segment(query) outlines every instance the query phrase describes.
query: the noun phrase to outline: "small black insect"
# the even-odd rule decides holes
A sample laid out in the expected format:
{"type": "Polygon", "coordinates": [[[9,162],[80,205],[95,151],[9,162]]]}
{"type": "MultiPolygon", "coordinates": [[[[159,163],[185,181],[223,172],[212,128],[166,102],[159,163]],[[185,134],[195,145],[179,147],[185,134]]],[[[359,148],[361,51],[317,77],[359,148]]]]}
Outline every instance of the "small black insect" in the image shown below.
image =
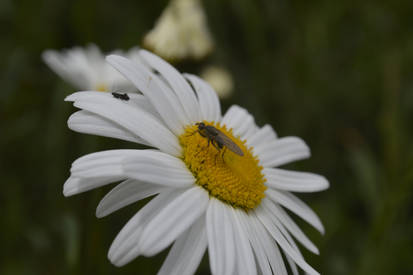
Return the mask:
{"type": "Polygon", "coordinates": [[[208,146],[210,142],[217,150],[221,149],[225,146],[231,151],[240,156],[243,156],[244,154],[241,148],[235,143],[227,136],[215,127],[208,125],[206,125],[202,122],[198,123],[195,124],[199,127],[198,128],[197,132],[202,136],[208,139],[208,146]]]}
{"type": "Polygon", "coordinates": [[[130,99],[127,93],[121,94],[122,93],[113,92],[112,94],[114,98],[120,99],[121,100],[128,101],[130,99]]]}
{"type": "Polygon", "coordinates": [[[154,74],[159,76],[160,74],[161,73],[157,70],[156,69],[152,69],[152,71],[154,74]]]}

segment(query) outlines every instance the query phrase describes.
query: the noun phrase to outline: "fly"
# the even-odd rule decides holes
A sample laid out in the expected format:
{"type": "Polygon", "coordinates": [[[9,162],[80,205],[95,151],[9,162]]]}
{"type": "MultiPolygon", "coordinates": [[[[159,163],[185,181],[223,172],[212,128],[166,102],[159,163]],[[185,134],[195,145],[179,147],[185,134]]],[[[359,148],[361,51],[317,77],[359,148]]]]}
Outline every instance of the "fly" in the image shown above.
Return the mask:
{"type": "Polygon", "coordinates": [[[121,94],[122,93],[113,92],[112,94],[114,98],[120,99],[121,100],[128,101],[130,99],[127,93],[121,94]]]}
{"type": "Polygon", "coordinates": [[[199,127],[198,128],[197,132],[202,136],[208,139],[208,146],[210,142],[217,150],[220,150],[225,146],[231,151],[236,154],[240,156],[243,156],[244,154],[241,148],[235,143],[227,136],[215,127],[208,125],[206,125],[202,122],[198,123],[195,124],[199,127]]]}

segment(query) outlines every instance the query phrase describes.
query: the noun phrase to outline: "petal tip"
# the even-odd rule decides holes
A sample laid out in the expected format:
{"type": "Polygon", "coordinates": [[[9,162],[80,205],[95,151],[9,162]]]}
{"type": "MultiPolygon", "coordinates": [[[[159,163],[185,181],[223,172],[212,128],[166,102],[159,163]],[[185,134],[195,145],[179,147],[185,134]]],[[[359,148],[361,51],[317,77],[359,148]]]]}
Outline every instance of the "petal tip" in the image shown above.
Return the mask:
{"type": "Polygon", "coordinates": [[[67,197],[80,193],[79,190],[78,184],[78,180],[77,178],[69,177],[64,184],[63,189],[63,194],[66,198],[67,197]]]}
{"type": "Polygon", "coordinates": [[[76,193],[75,189],[71,186],[67,186],[65,185],[63,189],[63,194],[66,198],[67,197],[77,194],[76,193]]]}
{"type": "Polygon", "coordinates": [[[74,96],[74,94],[77,94],[75,93],[70,95],[69,95],[65,97],[64,101],[71,102],[75,101],[74,96]]]}
{"type": "Polygon", "coordinates": [[[95,215],[97,218],[102,218],[106,216],[106,215],[105,211],[102,210],[99,204],[96,210],[95,215]]]}
{"type": "Polygon", "coordinates": [[[324,189],[321,190],[325,190],[329,188],[330,186],[330,184],[328,180],[326,179],[328,178],[322,177],[323,187],[324,189]]]}

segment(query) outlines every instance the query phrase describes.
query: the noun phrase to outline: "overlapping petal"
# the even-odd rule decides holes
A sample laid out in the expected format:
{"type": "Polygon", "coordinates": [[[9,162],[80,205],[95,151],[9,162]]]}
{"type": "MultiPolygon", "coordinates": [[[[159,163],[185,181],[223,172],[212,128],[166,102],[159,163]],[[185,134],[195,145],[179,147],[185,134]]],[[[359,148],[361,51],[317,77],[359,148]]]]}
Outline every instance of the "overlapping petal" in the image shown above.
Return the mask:
{"type": "Polygon", "coordinates": [[[172,190],[161,193],[149,202],[133,216],[117,235],[110,248],[108,253],[108,257],[113,264],[117,266],[123,266],[141,254],[141,250],[138,244],[141,238],[142,232],[148,223],[174,200],[183,192],[180,190],[172,190]]]}
{"type": "Polygon", "coordinates": [[[300,253],[288,242],[270,217],[272,216],[266,209],[262,207],[258,207],[258,208],[255,212],[257,216],[262,223],[271,235],[277,242],[286,254],[292,258],[304,271],[310,274],[318,275],[319,273],[313,269],[310,265],[304,261],[300,253]]]}
{"type": "Polygon", "coordinates": [[[219,99],[216,93],[208,83],[196,76],[191,74],[184,74],[185,78],[190,82],[196,93],[198,99],[200,111],[201,115],[200,120],[212,121],[219,122],[221,119],[221,111],[219,99]]]}
{"type": "Polygon", "coordinates": [[[191,122],[191,120],[183,110],[183,107],[179,101],[175,93],[172,92],[170,87],[165,83],[155,74],[142,64],[137,62],[133,62],[123,57],[114,55],[107,56],[107,61],[135,85],[148,99],[160,115],[165,123],[172,132],[178,135],[183,132],[183,127],[191,122]]]}
{"type": "Polygon", "coordinates": [[[133,154],[135,150],[110,150],[112,151],[107,151],[90,154],[82,157],[73,162],[71,169],[71,175],[67,181],[65,182],[63,192],[65,196],[69,196],[83,192],[120,180],[125,179],[121,163],[121,161],[125,155],[133,154]]]}
{"type": "MultiPolygon", "coordinates": [[[[90,44],[85,47],[76,47],[69,49],[65,49],[61,51],[47,50],[43,52],[42,57],[45,63],[56,73],[63,79],[75,87],[80,90],[118,91],[127,92],[137,92],[135,87],[105,61],[104,56],[98,47],[94,44],[90,44]]],[[[132,48],[129,52],[125,52],[118,50],[114,51],[116,54],[133,58],[136,52],[136,48],[132,48]]]]}
{"type": "Polygon", "coordinates": [[[222,124],[226,125],[230,130],[232,127],[235,136],[239,136],[242,140],[247,139],[255,133],[258,129],[255,123],[253,116],[249,114],[247,110],[236,105],[232,105],[225,114],[222,120],[222,124]]]}
{"type": "Polygon", "coordinates": [[[307,158],[310,156],[310,150],[303,140],[297,137],[286,137],[278,139],[258,145],[254,148],[254,152],[258,157],[261,164],[265,167],[274,167],[283,165],[295,161],[307,158]]]}
{"type": "Polygon", "coordinates": [[[248,240],[249,240],[252,248],[256,257],[258,267],[263,275],[272,275],[271,267],[269,262],[267,258],[266,252],[263,245],[261,244],[260,239],[261,237],[255,229],[247,214],[242,211],[236,211],[235,214],[237,215],[238,219],[241,223],[246,232],[248,240]]]}
{"type": "Polygon", "coordinates": [[[269,125],[267,124],[260,128],[256,131],[254,133],[251,137],[247,138],[246,143],[250,146],[254,147],[254,148],[267,143],[276,139],[277,139],[277,135],[273,128],[269,125]]]}
{"type": "Polygon", "coordinates": [[[324,228],[320,220],[313,210],[298,198],[292,194],[288,192],[283,191],[279,191],[271,189],[266,190],[266,195],[274,202],[278,203],[291,211],[306,221],[315,228],[321,233],[324,233],[324,228]]]}
{"type": "Polygon", "coordinates": [[[268,261],[271,267],[275,274],[287,275],[287,271],[284,263],[283,258],[277,244],[274,239],[270,236],[269,232],[265,229],[264,225],[259,221],[255,214],[251,214],[253,215],[249,215],[248,220],[249,222],[257,233],[256,236],[259,236],[260,245],[262,246],[265,252],[268,261]]]}
{"type": "Polygon", "coordinates": [[[152,150],[135,150],[135,153],[126,157],[122,160],[122,166],[124,174],[129,178],[145,182],[178,188],[189,187],[193,185],[196,181],[193,175],[185,166],[183,162],[179,159],[161,152],[152,150]]]}
{"type": "Polygon", "coordinates": [[[68,127],[72,130],[83,133],[115,138],[119,139],[138,143],[149,146],[153,146],[151,144],[118,124],[110,120],[96,114],[87,111],[81,110],[71,115],[68,120],[68,127]]]}
{"type": "Polygon", "coordinates": [[[193,176],[179,159],[159,151],[151,150],[111,150],[90,154],[82,157],[73,162],[71,170],[71,175],[64,185],[64,192],[65,196],[73,195],[117,181],[124,179],[129,178],[170,187],[190,187],[195,181],[193,176]]]}
{"type": "Polygon", "coordinates": [[[261,206],[265,207],[272,216],[273,221],[279,224],[278,227],[279,228],[282,226],[286,228],[302,245],[315,254],[320,254],[317,248],[308,238],[288,215],[283,209],[275,204],[269,200],[264,199],[261,206]]]}
{"type": "Polygon", "coordinates": [[[213,273],[218,275],[233,274],[235,266],[235,258],[236,252],[235,248],[234,231],[230,215],[232,215],[229,208],[216,199],[211,199],[209,205],[206,217],[208,242],[208,247],[211,269],[213,273]]]}
{"type": "Polygon", "coordinates": [[[249,240],[245,231],[236,213],[238,211],[243,211],[241,210],[232,208],[231,214],[233,214],[228,216],[232,222],[236,247],[237,260],[236,265],[236,274],[244,275],[257,275],[257,270],[253,252],[249,240]]]}
{"type": "Polygon", "coordinates": [[[66,81],[70,83],[79,89],[92,88],[93,84],[93,75],[91,75],[90,65],[86,62],[87,58],[84,53],[80,48],[73,48],[71,52],[66,52],[67,56],[65,56],[57,51],[53,50],[47,50],[43,52],[42,57],[45,63],[62,78],[66,81]]]}
{"type": "Polygon", "coordinates": [[[164,186],[142,182],[135,180],[128,179],[118,185],[109,192],[105,196],[100,202],[96,210],[96,216],[100,218],[108,215],[128,205],[138,201],[145,198],[155,195],[163,191],[168,190],[168,188],[164,186]]]}
{"type": "Polygon", "coordinates": [[[179,72],[167,62],[155,55],[145,50],[141,50],[140,53],[143,58],[150,66],[161,74],[165,79],[169,85],[171,89],[176,95],[178,100],[191,123],[199,122],[200,120],[199,104],[197,100],[194,92],[189,84],[179,72]]]}
{"type": "Polygon", "coordinates": [[[177,237],[191,226],[199,217],[205,213],[208,205],[209,197],[207,192],[198,186],[195,186],[179,195],[175,200],[171,201],[167,207],[163,209],[150,221],[148,223],[143,231],[138,245],[145,256],[152,256],[158,253],[170,245],[177,237]]]}
{"type": "Polygon", "coordinates": [[[263,173],[268,182],[265,184],[271,188],[288,191],[297,192],[315,192],[324,190],[328,188],[329,184],[327,180],[322,176],[315,174],[306,172],[302,172],[290,171],[282,169],[274,168],[264,168],[263,173]]]}
{"type": "Polygon", "coordinates": [[[159,275],[189,275],[194,274],[207,248],[207,238],[205,221],[205,217],[201,216],[192,226],[177,239],[171,249],[158,274],[159,275]]]}
{"type": "Polygon", "coordinates": [[[105,118],[113,121],[156,147],[165,152],[175,156],[179,156],[181,152],[180,146],[176,136],[166,128],[162,122],[158,120],[155,116],[139,108],[135,108],[122,102],[114,98],[109,94],[97,92],[79,92],[71,95],[66,98],[66,101],[74,101],[74,106],[99,115],[105,118]]]}

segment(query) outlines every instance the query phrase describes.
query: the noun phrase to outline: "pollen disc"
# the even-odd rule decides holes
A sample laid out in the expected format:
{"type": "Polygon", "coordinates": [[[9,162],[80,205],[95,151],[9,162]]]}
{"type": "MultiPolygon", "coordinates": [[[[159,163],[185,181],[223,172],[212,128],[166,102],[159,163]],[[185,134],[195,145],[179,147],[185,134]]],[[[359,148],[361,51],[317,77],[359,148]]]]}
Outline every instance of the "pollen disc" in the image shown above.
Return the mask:
{"type": "Polygon", "coordinates": [[[106,84],[100,83],[101,84],[97,84],[95,88],[96,91],[104,92],[108,91],[108,88],[106,84]]]}
{"type": "Polygon", "coordinates": [[[222,132],[241,148],[244,154],[243,156],[238,155],[224,146],[222,149],[218,149],[208,142],[208,138],[201,135],[198,131],[198,125],[191,125],[186,127],[185,131],[179,138],[183,150],[182,154],[182,158],[188,168],[196,178],[196,183],[208,191],[210,195],[234,207],[243,209],[246,211],[256,208],[265,196],[264,192],[266,189],[264,176],[261,172],[263,168],[259,164],[258,158],[253,155],[251,147],[247,147],[246,143],[233,135],[231,129],[226,129],[225,125],[222,126],[218,123],[203,121],[207,125],[211,125],[222,132]]]}

